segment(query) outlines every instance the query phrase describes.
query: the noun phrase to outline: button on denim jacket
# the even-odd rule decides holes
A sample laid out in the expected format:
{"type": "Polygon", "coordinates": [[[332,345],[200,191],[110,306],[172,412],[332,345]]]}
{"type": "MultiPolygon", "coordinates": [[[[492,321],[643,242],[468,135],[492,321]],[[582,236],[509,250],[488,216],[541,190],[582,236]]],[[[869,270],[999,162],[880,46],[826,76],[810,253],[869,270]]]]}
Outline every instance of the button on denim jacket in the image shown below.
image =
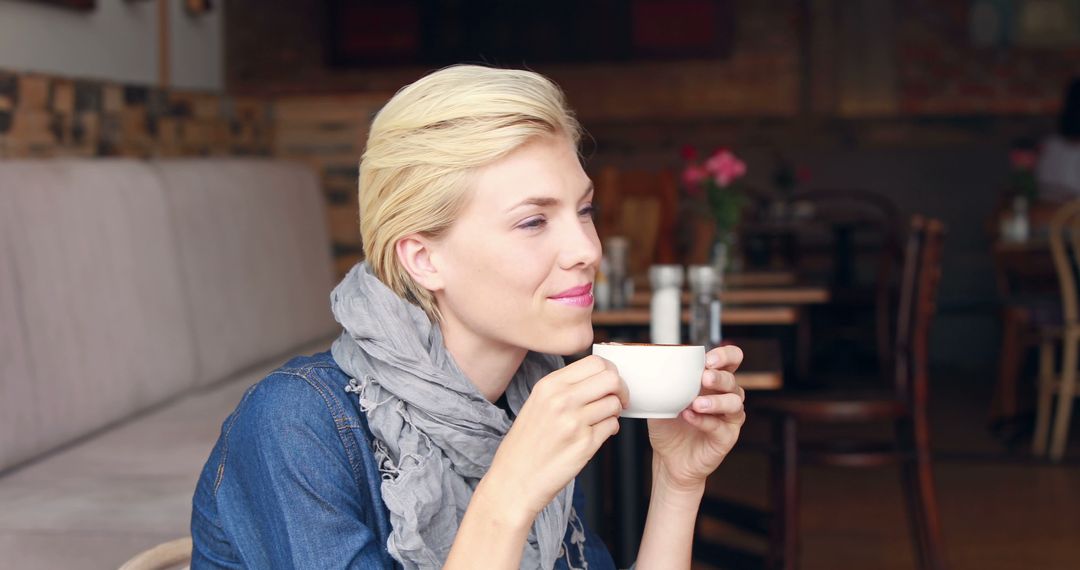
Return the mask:
{"type": "MultiPolygon", "coordinates": [[[[360,412],[355,396],[345,391],[350,379],[337,365],[328,351],[312,356],[294,358],[248,390],[232,414],[225,420],[218,440],[200,476],[193,499],[191,529],[194,545],[191,569],[215,568],[380,569],[401,568],[385,548],[391,528],[388,512],[381,498],[381,480],[364,414],[360,412]]],[[[556,568],[603,570],[615,568],[611,558],[600,538],[586,528],[580,519],[572,516],[556,568]]],[[[584,512],[583,497],[575,491],[575,511],[584,512]]]]}

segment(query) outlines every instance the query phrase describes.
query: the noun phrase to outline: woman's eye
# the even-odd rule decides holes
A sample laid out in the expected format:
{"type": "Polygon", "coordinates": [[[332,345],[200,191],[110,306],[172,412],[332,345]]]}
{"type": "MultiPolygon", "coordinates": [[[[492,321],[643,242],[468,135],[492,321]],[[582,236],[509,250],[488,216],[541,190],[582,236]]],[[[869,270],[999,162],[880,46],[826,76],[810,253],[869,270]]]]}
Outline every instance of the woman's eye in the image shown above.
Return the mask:
{"type": "Polygon", "coordinates": [[[536,229],[542,227],[546,224],[546,219],[542,217],[535,217],[527,220],[519,225],[518,227],[522,229],[536,229]]]}
{"type": "Polygon", "coordinates": [[[594,219],[595,209],[592,204],[588,204],[579,211],[579,215],[582,217],[587,217],[591,219],[594,219]]]}

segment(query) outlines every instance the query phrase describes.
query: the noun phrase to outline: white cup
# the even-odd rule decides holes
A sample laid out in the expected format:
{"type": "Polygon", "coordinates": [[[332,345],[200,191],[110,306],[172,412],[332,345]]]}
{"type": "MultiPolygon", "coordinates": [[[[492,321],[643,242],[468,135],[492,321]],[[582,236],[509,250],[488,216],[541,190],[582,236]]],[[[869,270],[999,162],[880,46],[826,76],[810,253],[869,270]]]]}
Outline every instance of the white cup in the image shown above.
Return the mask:
{"type": "Polygon", "coordinates": [[[701,378],[704,370],[705,350],[704,346],[679,345],[603,343],[593,345],[593,354],[612,362],[627,385],[630,396],[630,406],[621,412],[621,417],[636,418],[674,418],[700,394],[701,378]]]}

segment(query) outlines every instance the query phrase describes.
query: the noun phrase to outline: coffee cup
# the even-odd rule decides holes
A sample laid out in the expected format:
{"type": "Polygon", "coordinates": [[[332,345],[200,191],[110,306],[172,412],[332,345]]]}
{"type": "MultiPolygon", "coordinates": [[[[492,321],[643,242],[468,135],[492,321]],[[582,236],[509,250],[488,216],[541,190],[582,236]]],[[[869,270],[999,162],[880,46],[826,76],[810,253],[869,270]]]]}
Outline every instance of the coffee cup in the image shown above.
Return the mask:
{"type": "Polygon", "coordinates": [[[615,365],[628,388],[631,404],[621,413],[621,417],[636,418],[674,418],[699,395],[705,359],[705,350],[704,346],[684,345],[602,343],[593,345],[593,355],[606,359],[615,365]]]}

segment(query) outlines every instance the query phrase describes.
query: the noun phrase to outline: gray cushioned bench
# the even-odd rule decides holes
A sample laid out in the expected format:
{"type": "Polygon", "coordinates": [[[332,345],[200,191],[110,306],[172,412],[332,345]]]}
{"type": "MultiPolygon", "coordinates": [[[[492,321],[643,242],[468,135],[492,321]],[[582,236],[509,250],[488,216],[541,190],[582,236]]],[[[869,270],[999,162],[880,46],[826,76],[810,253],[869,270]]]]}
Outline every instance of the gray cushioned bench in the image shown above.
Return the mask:
{"type": "Polygon", "coordinates": [[[143,548],[187,534],[191,495],[200,469],[224,419],[246,388],[292,355],[325,350],[337,329],[329,310],[332,268],[323,201],[315,174],[298,164],[258,159],[203,159],[144,161],[121,159],[61,160],[0,162],[0,568],[113,568],[143,548]]]}

